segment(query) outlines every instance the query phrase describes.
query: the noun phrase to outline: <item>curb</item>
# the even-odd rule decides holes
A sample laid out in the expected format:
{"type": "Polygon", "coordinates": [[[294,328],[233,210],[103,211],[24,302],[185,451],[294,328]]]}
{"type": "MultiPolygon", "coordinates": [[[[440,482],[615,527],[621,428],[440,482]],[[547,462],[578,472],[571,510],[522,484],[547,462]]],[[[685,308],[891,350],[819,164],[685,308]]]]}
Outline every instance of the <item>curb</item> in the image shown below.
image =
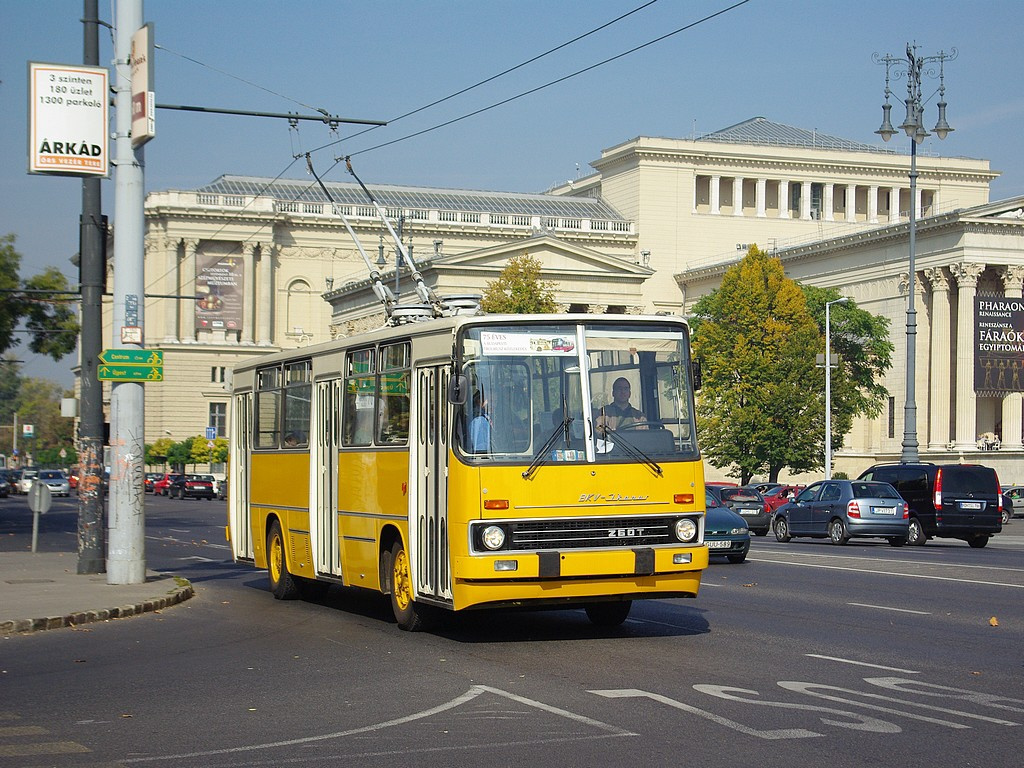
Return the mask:
{"type": "Polygon", "coordinates": [[[11,620],[0,622],[0,636],[29,633],[46,630],[77,626],[83,624],[133,616],[145,613],[158,611],[183,602],[194,596],[195,592],[191,583],[183,579],[177,579],[182,583],[163,597],[158,597],[131,604],[105,609],[81,611],[59,616],[11,620]]]}

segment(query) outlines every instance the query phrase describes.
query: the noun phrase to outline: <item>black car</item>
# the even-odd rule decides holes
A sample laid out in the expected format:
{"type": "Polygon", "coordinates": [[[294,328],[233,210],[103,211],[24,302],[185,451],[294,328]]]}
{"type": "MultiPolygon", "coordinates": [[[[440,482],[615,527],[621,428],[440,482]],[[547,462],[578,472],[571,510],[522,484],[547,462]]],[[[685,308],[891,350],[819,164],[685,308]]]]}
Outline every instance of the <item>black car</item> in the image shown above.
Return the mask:
{"type": "Polygon", "coordinates": [[[0,469],[0,498],[8,497],[10,490],[10,478],[7,469],[0,469]]]}
{"type": "Polygon", "coordinates": [[[991,536],[1002,531],[1002,496],[998,478],[994,469],[983,465],[961,464],[939,464],[920,462],[874,465],[860,475],[860,479],[890,483],[909,505],[909,521],[908,544],[924,545],[929,537],[961,538],[974,548],[984,547],[991,536]]]}
{"type": "Polygon", "coordinates": [[[189,498],[200,498],[211,500],[215,498],[212,475],[196,475],[178,475],[167,488],[167,496],[180,499],[189,498]]]}
{"type": "Polygon", "coordinates": [[[725,556],[731,563],[738,564],[745,561],[750,545],[750,537],[748,528],[744,519],[720,502],[710,489],[706,489],[705,543],[709,549],[709,556],[720,555],[725,556]]]}
{"type": "Polygon", "coordinates": [[[755,490],[748,487],[738,487],[707,483],[706,490],[712,494],[720,504],[729,508],[743,518],[751,533],[763,536],[768,533],[771,523],[770,516],[763,496],[755,490]]]}

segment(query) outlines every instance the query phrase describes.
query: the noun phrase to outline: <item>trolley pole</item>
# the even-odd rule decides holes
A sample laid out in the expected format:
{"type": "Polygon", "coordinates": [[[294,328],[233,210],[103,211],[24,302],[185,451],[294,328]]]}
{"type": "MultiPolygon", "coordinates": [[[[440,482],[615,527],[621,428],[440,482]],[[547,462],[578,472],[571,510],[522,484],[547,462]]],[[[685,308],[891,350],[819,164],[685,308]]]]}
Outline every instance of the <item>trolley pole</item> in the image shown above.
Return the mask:
{"type": "MultiPolygon", "coordinates": [[[[121,332],[126,326],[143,329],[144,295],[143,271],[144,257],[144,154],[142,148],[133,149],[131,135],[132,120],[131,47],[132,37],[143,24],[143,0],[116,0],[114,92],[115,96],[115,202],[116,232],[114,247],[113,348],[141,348],[143,337],[121,332]]],[[[143,383],[123,382],[113,384],[111,399],[111,467],[109,513],[110,517],[107,574],[108,584],[140,584],[145,582],[145,526],[143,489],[144,413],[143,383]]]]}

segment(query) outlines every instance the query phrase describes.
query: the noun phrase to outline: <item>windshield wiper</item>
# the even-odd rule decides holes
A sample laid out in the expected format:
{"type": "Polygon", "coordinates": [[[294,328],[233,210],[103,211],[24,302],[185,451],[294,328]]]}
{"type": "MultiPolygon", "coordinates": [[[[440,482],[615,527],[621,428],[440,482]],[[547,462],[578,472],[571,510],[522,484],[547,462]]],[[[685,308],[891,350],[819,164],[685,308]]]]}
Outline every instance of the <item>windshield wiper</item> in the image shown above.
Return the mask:
{"type": "Polygon", "coordinates": [[[522,473],[523,479],[530,479],[537,470],[541,464],[548,460],[550,450],[557,441],[561,433],[564,437],[567,445],[569,443],[570,429],[574,418],[566,415],[560,423],[555,426],[554,430],[547,440],[535,454],[531,463],[527,470],[522,473]]]}
{"type": "Polygon", "coordinates": [[[623,432],[605,426],[605,438],[607,441],[607,435],[615,435],[624,452],[627,456],[648,466],[656,475],[663,476],[663,471],[659,464],[641,450],[624,438],[623,432]]]}

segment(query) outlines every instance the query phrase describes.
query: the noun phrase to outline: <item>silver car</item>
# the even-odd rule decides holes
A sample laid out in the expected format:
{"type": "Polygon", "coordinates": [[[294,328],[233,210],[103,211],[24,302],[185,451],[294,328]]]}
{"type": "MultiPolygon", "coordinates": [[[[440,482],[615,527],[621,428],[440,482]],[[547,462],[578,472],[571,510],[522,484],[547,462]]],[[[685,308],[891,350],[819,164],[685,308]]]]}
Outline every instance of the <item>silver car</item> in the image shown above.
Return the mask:
{"type": "Polygon", "coordinates": [[[909,530],[909,506],[891,484],[875,481],[834,479],[814,483],[802,491],[790,502],[780,507],[774,514],[772,528],[778,541],[786,542],[795,537],[829,538],[834,544],[845,544],[853,537],[885,537],[891,546],[901,546],[906,543],[909,530]]]}
{"type": "Polygon", "coordinates": [[[38,470],[34,468],[24,468],[21,472],[18,482],[17,492],[20,494],[27,494],[38,475],[38,470]]]}
{"type": "Polygon", "coordinates": [[[70,493],[70,484],[68,479],[62,471],[58,470],[43,470],[39,472],[38,481],[46,484],[50,489],[52,495],[67,497],[70,493]]]}

